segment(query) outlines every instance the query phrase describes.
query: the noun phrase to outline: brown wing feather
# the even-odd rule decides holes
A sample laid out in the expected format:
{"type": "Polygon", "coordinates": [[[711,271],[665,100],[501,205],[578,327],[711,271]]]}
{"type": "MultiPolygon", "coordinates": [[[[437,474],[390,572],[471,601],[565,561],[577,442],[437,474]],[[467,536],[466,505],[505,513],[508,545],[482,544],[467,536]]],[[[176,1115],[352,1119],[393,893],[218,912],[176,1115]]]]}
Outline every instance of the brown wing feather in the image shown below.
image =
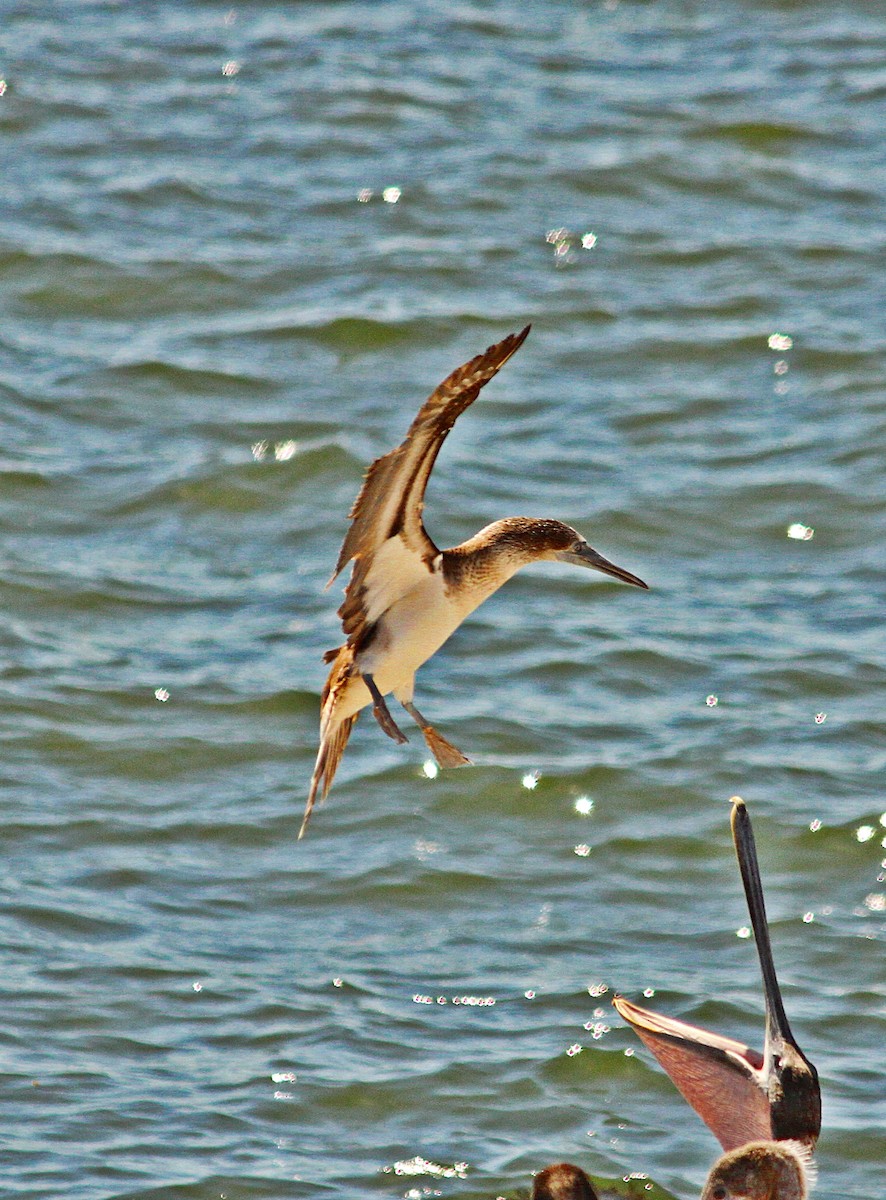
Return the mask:
{"type": "Polygon", "coordinates": [[[349,515],[352,524],[343,542],[330,584],[350,560],[357,560],[339,613],[350,645],[358,645],[365,630],[363,595],[366,577],[372,565],[372,555],[386,540],[399,534],[409,549],[428,563],[440,552],[423,527],[422,514],[426,484],[439,450],[459,415],[475,400],[483,386],[489,382],[520,346],[530,330],[528,324],[520,333],[509,336],[453,371],[434,391],[417,414],[401,444],[371,464],[349,515]]]}
{"type": "Polygon", "coordinates": [[[348,741],[351,730],[359,714],[354,714],[342,720],[335,720],[335,708],[338,697],[350,677],[353,660],[353,654],[349,646],[344,645],[337,650],[328,652],[335,660],[321,696],[321,727],[320,742],[303,819],[298,836],[299,840],[303,839],[319,791],[321,800],[325,800],[348,741]]]}
{"type": "Polygon", "coordinates": [[[771,1138],[773,1134],[769,1098],[758,1080],[763,1066],[763,1056],[737,1041],[652,1012],[617,996],[612,1004],[652,1052],[678,1089],[727,1151],[752,1141],[771,1138]]]}

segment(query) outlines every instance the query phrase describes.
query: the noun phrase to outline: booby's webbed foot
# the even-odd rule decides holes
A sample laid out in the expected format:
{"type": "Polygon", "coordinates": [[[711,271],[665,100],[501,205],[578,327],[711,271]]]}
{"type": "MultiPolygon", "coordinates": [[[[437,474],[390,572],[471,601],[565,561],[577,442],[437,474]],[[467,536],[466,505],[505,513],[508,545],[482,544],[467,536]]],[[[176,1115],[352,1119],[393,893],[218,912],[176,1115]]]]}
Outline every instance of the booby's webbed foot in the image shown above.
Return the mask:
{"type": "Polygon", "coordinates": [[[373,699],[373,714],[384,732],[398,744],[405,744],[408,740],[394,720],[372,676],[364,673],[362,677],[373,699]]]}
{"type": "Polygon", "coordinates": [[[471,764],[471,760],[434,729],[412,703],[408,702],[401,702],[406,710],[419,726],[429,749],[438,763],[443,768],[454,768],[471,764]]]}

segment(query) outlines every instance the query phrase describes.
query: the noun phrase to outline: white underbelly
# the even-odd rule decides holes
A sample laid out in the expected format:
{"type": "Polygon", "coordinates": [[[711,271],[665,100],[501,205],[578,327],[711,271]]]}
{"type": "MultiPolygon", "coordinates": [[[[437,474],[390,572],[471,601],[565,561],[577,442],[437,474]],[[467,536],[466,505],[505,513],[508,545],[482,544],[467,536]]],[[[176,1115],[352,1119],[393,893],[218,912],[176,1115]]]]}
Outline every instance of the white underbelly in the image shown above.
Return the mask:
{"type": "Polygon", "coordinates": [[[462,621],[464,614],[445,592],[441,575],[434,573],[389,608],[379,620],[371,644],[357,656],[356,664],[361,673],[370,672],[383,695],[409,687],[416,670],[438,650],[462,621]]]}

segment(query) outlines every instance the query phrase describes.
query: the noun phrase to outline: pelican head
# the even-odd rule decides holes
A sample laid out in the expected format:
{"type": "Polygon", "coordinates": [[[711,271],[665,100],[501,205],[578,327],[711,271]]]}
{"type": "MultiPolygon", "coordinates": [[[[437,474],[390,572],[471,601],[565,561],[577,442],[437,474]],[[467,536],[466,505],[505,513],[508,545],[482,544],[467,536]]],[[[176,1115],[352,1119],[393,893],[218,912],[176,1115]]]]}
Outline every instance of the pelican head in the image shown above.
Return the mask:
{"type": "Polygon", "coordinates": [[[749,1144],[722,1156],[712,1169],[702,1192],[701,1200],[806,1200],[813,1171],[808,1149],[792,1141],[780,1142],[764,1141],[749,1144]]]}
{"type": "Polygon", "coordinates": [[[597,1195],[585,1171],[569,1163],[560,1163],[548,1167],[539,1172],[534,1178],[531,1200],[598,1200],[597,1195]]]}

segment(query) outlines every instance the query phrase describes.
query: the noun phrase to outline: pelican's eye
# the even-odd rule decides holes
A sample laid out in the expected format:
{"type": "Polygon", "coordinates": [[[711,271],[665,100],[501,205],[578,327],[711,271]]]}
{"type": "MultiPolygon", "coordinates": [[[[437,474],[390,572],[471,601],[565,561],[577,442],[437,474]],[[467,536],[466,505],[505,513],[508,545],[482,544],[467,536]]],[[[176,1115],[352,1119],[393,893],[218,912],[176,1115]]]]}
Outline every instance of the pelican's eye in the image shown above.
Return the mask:
{"type": "Polygon", "coordinates": [[[715,1187],[712,1193],[712,1200],[727,1200],[728,1193],[726,1187],[720,1184],[719,1186],[715,1187]]]}

